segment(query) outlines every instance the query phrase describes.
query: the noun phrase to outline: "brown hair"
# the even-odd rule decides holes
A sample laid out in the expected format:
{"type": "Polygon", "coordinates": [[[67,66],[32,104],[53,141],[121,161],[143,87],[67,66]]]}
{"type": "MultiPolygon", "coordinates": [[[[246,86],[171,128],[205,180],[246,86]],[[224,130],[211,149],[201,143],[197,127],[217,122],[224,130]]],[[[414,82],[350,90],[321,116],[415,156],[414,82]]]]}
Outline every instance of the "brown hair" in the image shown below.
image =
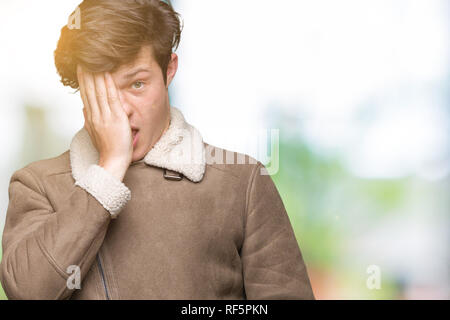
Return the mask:
{"type": "Polygon", "coordinates": [[[152,0],[84,0],[79,6],[81,17],[80,28],[69,29],[67,25],[62,28],[57,47],[54,53],[56,70],[61,77],[62,83],[75,89],[79,88],[77,76],[77,65],[79,64],[91,72],[113,72],[123,64],[130,63],[136,58],[142,46],[151,45],[153,56],[162,70],[165,83],[167,84],[167,70],[171,57],[172,49],[177,49],[179,44],[182,30],[178,13],[174,11],[170,1],[152,0]]]}

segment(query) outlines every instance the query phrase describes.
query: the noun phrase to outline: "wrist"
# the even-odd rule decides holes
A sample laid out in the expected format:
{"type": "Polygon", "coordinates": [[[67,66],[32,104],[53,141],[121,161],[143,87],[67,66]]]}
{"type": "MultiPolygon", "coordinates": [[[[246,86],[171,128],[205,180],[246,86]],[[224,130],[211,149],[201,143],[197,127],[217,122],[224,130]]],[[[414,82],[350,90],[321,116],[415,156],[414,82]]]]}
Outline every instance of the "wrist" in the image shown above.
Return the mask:
{"type": "Polygon", "coordinates": [[[103,168],[114,176],[121,181],[123,181],[126,172],[129,166],[130,165],[125,162],[127,161],[119,160],[106,160],[100,159],[98,165],[103,168]]]}

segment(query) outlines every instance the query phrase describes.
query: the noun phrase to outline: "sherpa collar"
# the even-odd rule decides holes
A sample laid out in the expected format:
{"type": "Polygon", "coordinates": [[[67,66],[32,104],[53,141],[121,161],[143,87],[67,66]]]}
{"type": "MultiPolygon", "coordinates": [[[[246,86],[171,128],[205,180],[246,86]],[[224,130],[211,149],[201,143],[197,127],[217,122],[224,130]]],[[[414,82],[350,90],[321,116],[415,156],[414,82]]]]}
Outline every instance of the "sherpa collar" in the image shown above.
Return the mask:
{"type": "MultiPolygon", "coordinates": [[[[185,121],[185,119],[181,111],[174,107],[170,107],[171,121],[168,129],[150,151],[146,155],[143,160],[146,164],[155,166],[178,172],[182,174],[190,180],[194,182],[198,182],[202,180],[205,170],[205,149],[202,137],[197,129],[185,121]]],[[[83,127],[74,137],[70,146],[70,159],[72,170],[72,175],[77,182],[84,176],[90,166],[94,164],[98,164],[99,158],[99,154],[92,142],[86,129],[83,127]]]]}

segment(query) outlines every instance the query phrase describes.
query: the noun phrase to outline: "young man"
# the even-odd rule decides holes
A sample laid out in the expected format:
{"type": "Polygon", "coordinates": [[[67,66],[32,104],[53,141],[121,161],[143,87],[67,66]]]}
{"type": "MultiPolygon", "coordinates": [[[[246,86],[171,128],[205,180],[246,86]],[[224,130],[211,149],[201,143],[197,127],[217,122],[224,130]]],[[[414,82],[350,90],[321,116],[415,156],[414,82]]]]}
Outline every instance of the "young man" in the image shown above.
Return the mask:
{"type": "Polygon", "coordinates": [[[63,84],[79,90],[84,108],[85,125],[74,137],[69,150],[55,158],[35,162],[15,172],[11,178],[9,191],[10,199],[4,232],[0,280],[9,299],[314,299],[304,262],[288,217],[278,192],[263,164],[248,156],[214,147],[204,142],[198,130],[185,121],[183,114],[169,103],[168,88],[177,71],[177,55],[171,51],[179,45],[181,30],[178,15],[169,3],[156,0],[84,0],[63,30],[55,54],[55,62],[63,84]]]}

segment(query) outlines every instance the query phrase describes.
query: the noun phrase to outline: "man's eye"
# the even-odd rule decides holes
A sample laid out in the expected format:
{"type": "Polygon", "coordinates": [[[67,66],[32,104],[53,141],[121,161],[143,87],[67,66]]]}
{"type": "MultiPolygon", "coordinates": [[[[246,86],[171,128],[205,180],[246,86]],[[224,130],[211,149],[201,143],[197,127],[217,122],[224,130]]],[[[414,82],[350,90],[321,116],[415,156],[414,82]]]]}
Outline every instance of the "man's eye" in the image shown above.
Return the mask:
{"type": "Polygon", "coordinates": [[[141,89],[143,87],[144,83],[142,81],[138,81],[138,82],[133,83],[132,87],[135,89],[141,89]]]}

